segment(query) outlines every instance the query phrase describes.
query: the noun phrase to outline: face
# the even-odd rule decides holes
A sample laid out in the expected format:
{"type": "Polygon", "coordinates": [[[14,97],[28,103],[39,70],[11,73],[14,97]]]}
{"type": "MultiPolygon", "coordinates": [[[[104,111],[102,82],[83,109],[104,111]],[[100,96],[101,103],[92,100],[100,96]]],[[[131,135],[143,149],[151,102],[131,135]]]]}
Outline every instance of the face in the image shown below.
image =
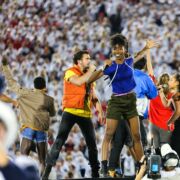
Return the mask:
{"type": "Polygon", "coordinates": [[[124,59],[125,57],[125,52],[126,54],[125,47],[124,46],[116,44],[117,45],[113,46],[112,50],[112,54],[117,58],[115,59],[124,59]]]}
{"type": "Polygon", "coordinates": [[[78,62],[81,67],[83,70],[88,68],[91,60],[90,59],[90,55],[88,54],[83,54],[83,56],[81,60],[78,61],[80,62],[78,62]]]}
{"type": "Polygon", "coordinates": [[[169,82],[168,81],[169,88],[173,89],[174,87],[175,89],[178,84],[178,80],[177,82],[174,74],[172,77],[171,75],[169,82]]]}

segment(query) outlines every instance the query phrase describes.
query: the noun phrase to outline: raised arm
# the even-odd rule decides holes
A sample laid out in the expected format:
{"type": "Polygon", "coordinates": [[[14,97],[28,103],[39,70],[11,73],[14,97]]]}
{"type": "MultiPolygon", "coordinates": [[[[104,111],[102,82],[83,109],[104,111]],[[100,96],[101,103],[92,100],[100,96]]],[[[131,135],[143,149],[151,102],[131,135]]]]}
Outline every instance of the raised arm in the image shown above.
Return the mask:
{"type": "Polygon", "coordinates": [[[7,80],[7,84],[10,90],[10,91],[14,92],[18,94],[21,94],[26,93],[26,89],[25,88],[21,88],[17,81],[15,80],[14,80],[9,68],[7,59],[4,57],[3,56],[2,63],[3,67],[2,65],[3,74],[5,75],[5,79],[7,80]]]}
{"type": "Polygon", "coordinates": [[[150,49],[149,48],[146,52],[147,64],[147,70],[149,75],[154,76],[154,71],[152,65],[151,57],[150,53],[150,49]]]}
{"type": "Polygon", "coordinates": [[[161,86],[157,86],[160,88],[159,93],[161,100],[162,104],[166,107],[169,107],[171,105],[172,101],[172,99],[168,100],[165,95],[162,87],[161,86]]]}

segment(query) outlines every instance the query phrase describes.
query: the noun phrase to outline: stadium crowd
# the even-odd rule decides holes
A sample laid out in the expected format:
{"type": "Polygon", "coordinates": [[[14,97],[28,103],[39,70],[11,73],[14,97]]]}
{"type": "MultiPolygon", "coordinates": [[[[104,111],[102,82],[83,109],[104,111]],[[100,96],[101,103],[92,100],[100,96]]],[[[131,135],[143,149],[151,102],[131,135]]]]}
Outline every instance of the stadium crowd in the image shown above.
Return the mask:
{"type": "MultiPolygon", "coordinates": [[[[58,124],[61,119],[61,106],[64,70],[68,67],[72,65],[73,54],[76,48],[85,49],[89,50],[92,58],[99,65],[103,64],[103,61],[110,57],[110,35],[121,32],[129,41],[129,52],[133,54],[142,48],[146,39],[156,39],[160,41],[160,48],[152,50],[152,58],[155,74],[158,77],[163,71],[171,74],[180,70],[180,36],[179,32],[180,22],[180,15],[178,9],[179,0],[120,0],[112,0],[108,1],[98,0],[59,0],[20,0],[12,1],[8,0],[6,1],[1,1],[0,18],[0,53],[7,56],[13,73],[14,78],[20,80],[21,85],[27,87],[32,88],[34,76],[43,75],[47,82],[48,94],[54,98],[57,111],[57,119],[53,120],[49,133],[49,148],[53,142],[58,130],[58,124]]],[[[76,125],[72,130],[53,171],[50,176],[55,176],[59,179],[64,178],[70,178],[89,177],[90,170],[87,159],[87,147],[78,127],[76,125]]],[[[93,122],[96,128],[96,136],[99,153],[101,149],[102,138],[104,133],[104,127],[100,126],[97,121],[96,112],[94,112],[93,122]]],[[[101,78],[97,83],[96,89],[105,111],[107,98],[106,93],[102,87],[107,83],[101,78]]],[[[128,176],[134,175],[135,172],[128,166],[126,161],[133,161],[128,155],[123,155],[125,160],[124,173],[126,170],[128,176]]],[[[17,155],[19,152],[19,138],[14,149],[17,155]]],[[[32,153],[33,158],[37,158],[36,153],[32,153]]],[[[12,99],[17,97],[13,94],[11,94],[12,99]]],[[[5,94],[10,94],[7,88],[5,94]]]]}

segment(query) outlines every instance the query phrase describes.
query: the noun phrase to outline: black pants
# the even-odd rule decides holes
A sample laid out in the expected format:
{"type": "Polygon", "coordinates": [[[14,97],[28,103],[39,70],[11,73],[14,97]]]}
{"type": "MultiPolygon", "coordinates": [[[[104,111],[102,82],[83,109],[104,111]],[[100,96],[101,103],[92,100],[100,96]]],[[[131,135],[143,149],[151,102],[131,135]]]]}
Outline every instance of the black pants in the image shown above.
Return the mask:
{"type": "Polygon", "coordinates": [[[175,126],[175,128],[173,132],[172,133],[171,139],[170,140],[170,144],[173,150],[174,149],[177,153],[180,158],[180,143],[177,142],[179,142],[180,132],[180,117],[177,121],[176,119],[175,126]]]}
{"type": "Polygon", "coordinates": [[[99,167],[98,154],[96,143],[95,133],[94,129],[93,124],[90,118],[86,118],[78,116],[72,114],[67,112],[63,112],[62,119],[59,127],[58,134],[54,143],[50,151],[47,156],[46,161],[47,164],[50,165],[54,166],[59,155],[61,149],[67,139],[69,133],[74,124],[77,123],[81,130],[86,142],[88,148],[90,167],[91,165],[92,170],[94,170],[98,171],[99,167]]]}
{"type": "MultiPolygon", "coordinates": [[[[133,142],[131,134],[129,125],[127,120],[121,120],[116,130],[115,134],[113,138],[111,152],[110,150],[109,163],[109,169],[114,169],[118,167],[120,165],[118,164],[119,160],[120,154],[124,145],[128,145],[126,146],[131,147],[133,146],[133,142]]],[[[140,118],[140,127],[141,139],[143,146],[147,145],[147,139],[146,132],[144,126],[142,122],[142,117],[138,117],[140,118]]]]}

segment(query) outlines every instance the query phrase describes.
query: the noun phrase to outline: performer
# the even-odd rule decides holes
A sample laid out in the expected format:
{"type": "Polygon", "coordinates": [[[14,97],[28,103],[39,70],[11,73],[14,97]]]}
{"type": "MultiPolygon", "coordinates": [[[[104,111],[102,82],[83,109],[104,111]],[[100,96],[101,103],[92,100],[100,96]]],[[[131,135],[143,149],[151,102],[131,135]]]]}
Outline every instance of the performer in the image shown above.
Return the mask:
{"type": "Polygon", "coordinates": [[[171,107],[174,112],[173,112],[172,116],[168,119],[167,124],[169,128],[170,128],[172,124],[175,124],[175,128],[170,139],[170,144],[174,150],[178,153],[178,154],[180,158],[180,144],[178,143],[177,143],[180,136],[180,74],[176,74],[172,76],[171,75],[169,82],[168,81],[169,88],[170,90],[173,94],[172,98],[169,100],[168,101],[164,94],[162,87],[160,90],[160,94],[163,104],[167,107],[171,107]]]}
{"type": "Polygon", "coordinates": [[[15,92],[18,96],[18,101],[20,112],[21,133],[22,139],[20,147],[21,151],[21,153],[25,155],[29,155],[31,148],[31,147],[34,142],[35,141],[37,145],[38,155],[39,160],[41,164],[41,170],[42,172],[45,166],[45,160],[47,148],[47,132],[49,128],[50,120],[50,116],[54,116],[55,114],[54,99],[46,94],[46,84],[44,78],[40,77],[35,78],[34,81],[34,88],[36,89],[28,89],[20,86],[13,78],[10,72],[8,65],[7,59],[4,57],[2,60],[3,68],[3,72],[7,81],[8,86],[11,91],[15,92]]]}
{"type": "MultiPolygon", "coordinates": [[[[110,84],[112,87],[113,94],[110,99],[108,103],[106,127],[105,134],[102,145],[102,172],[106,177],[107,171],[107,162],[109,147],[109,143],[110,143],[118,125],[120,119],[127,119],[129,123],[133,141],[134,142],[133,147],[135,152],[136,160],[139,161],[143,154],[143,150],[140,138],[139,127],[139,123],[138,114],[136,108],[136,97],[133,91],[136,85],[134,78],[132,65],[133,65],[133,57],[127,57],[128,52],[127,51],[128,43],[125,37],[120,34],[117,34],[111,37],[112,54],[115,58],[115,61],[106,62],[104,71],[99,71],[95,72],[93,76],[90,80],[93,81],[99,78],[104,75],[108,75],[111,80],[110,84]]],[[[145,47],[137,56],[141,56],[147,49],[157,45],[152,41],[148,41],[145,47]]]]}
{"type": "Polygon", "coordinates": [[[88,51],[82,50],[75,53],[73,60],[74,66],[66,70],[64,80],[64,93],[62,102],[63,108],[63,113],[61,122],[59,128],[58,134],[54,143],[47,157],[46,162],[46,166],[45,171],[43,175],[43,180],[48,179],[49,174],[51,170],[52,166],[54,166],[59,155],[59,153],[66,140],[71,129],[76,122],[81,130],[85,139],[88,148],[89,156],[89,160],[92,171],[92,177],[99,177],[99,167],[98,154],[96,144],[95,133],[92,121],[91,120],[91,104],[93,103],[99,113],[99,120],[102,124],[103,118],[103,112],[100,104],[96,96],[94,91],[93,84],[88,84],[89,77],[93,74],[96,68],[90,61],[90,56],[88,51]]]}
{"type": "MultiPolygon", "coordinates": [[[[136,94],[137,100],[137,109],[140,121],[140,124],[141,140],[144,148],[147,144],[147,138],[145,129],[142,121],[147,118],[147,114],[146,113],[148,105],[148,99],[152,99],[156,97],[158,93],[157,94],[157,89],[155,85],[151,79],[143,70],[145,70],[146,66],[146,58],[143,58],[134,64],[134,77],[136,84],[136,86],[134,90],[136,94]]],[[[129,126],[126,120],[121,120],[118,126],[112,142],[112,147],[110,152],[109,161],[109,169],[108,174],[110,177],[114,177],[118,176],[115,170],[118,166],[118,162],[119,160],[120,154],[125,143],[125,145],[127,145],[130,151],[132,156],[134,156],[133,142],[132,142],[131,138],[131,134],[129,130],[129,126]]]]}
{"type": "MultiPolygon", "coordinates": [[[[159,146],[160,148],[162,144],[166,143],[170,143],[170,139],[171,133],[168,129],[167,122],[170,117],[171,117],[173,112],[171,108],[169,107],[165,107],[162,103],[162,101],[160,97],[160,93],[158,93],[158,96],[150,101],[149,109],[148,116],[149,114],[150,127],[150,131],[153,137],[154,148],[156,149],[156,153],[160,154],[160,151],[159,146]]],[[[165,73],[160,76],[158,82],[154,76],[154,72],[152,67],[152,63],[150,58],[148,58],[147,61],[147,66],[148,72],[154,82],[157,86],[159,89],[159,86],[163,86],[163,89],[162,89],[167,99],[171,99],[172,95],[173,95],[170,91],[168,87],[169,75],[166,73],[165,73]]],[[[150,57],[150,53],[149,51],[149,55],[150,57]]]]}

